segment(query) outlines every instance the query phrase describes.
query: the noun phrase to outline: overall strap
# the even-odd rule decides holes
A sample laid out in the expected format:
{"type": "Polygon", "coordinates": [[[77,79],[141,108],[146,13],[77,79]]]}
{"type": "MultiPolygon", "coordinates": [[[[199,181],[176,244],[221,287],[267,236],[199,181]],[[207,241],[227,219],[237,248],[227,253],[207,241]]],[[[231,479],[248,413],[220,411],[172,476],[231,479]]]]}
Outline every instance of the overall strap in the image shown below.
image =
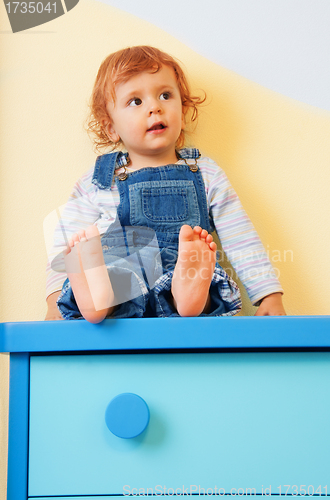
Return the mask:
{"type": "Polygon", "coordinates": [[[199,150],[195,148],[183,148],[178,151],[178,156],[184,160],[191,159],[195,159],[195,164],[192,165],[188,164],[190,171],[194,174],[194,178],[195,186],[198,191],[198,198],[200,210],[201,226],[209,232],[213,232],[215,229],[213,222],[210,218],[207,204],[207,200],[204,181],[201,173],[197,165],[197,161],[201,155],[199,150]]]}
{"type": "Polygon", "coordinates": [[[126,155],[121,152],[111,152],[97,157],[96,161],[93,175],[92,179],[92,183],[96,185],[100,189],[105,189],[110,190],[115,169],[126,164],[127,164],[126,155]]]}

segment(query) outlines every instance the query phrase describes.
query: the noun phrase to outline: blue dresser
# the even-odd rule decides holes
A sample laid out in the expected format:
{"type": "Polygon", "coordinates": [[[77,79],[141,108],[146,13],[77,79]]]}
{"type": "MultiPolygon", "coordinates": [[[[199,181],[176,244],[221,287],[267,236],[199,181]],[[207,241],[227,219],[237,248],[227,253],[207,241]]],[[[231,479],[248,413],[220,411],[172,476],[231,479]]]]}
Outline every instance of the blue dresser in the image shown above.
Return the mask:
{"type": "Polygon", "coordinates": [[[83,321],[8,323],[0,325],[0,351],[10,353],[10,387],[8,500],[47,499],[121,499],[125,496],[212,496],[215,500],[223,496],[330,496],[330,317],[239,317],[235,318],[186,318],[107,320],[96,326],[83,321]]]}

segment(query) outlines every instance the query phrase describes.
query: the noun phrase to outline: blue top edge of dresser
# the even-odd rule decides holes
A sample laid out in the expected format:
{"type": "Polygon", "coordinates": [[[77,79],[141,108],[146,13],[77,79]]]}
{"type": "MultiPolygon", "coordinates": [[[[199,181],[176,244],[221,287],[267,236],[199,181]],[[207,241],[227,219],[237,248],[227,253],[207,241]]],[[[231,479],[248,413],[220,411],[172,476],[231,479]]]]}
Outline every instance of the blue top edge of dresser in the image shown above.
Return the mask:
{"type": "Polygon", "coordinates": [[[144,350],[177,349],[231,349],[235,350],[272,349],[328,349],[330,345],[330,316],[289,316],[257,317],[187,318],[108,319],[99,324],[94,325],[82,320],[60,321],[12,322],[0,323],[0,352],[25,352],[34,353],[47,352],[144,350]]]}

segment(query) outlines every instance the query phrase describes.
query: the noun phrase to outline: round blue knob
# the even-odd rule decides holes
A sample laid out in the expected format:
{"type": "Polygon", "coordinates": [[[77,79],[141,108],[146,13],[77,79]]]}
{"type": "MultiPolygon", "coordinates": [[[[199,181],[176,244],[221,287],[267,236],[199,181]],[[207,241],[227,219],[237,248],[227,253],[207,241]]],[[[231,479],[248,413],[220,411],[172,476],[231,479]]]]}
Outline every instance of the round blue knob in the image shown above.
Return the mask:
{"type": "Polygon", "coordinates": [[[112,433],[118,437],[127,439],[136,437],[144,431],[149,422],[149,409],[145,401],[138,395],[131,393],[123,393],[118,395],[110,401],[105,414],[106,425],[112,433]]]}

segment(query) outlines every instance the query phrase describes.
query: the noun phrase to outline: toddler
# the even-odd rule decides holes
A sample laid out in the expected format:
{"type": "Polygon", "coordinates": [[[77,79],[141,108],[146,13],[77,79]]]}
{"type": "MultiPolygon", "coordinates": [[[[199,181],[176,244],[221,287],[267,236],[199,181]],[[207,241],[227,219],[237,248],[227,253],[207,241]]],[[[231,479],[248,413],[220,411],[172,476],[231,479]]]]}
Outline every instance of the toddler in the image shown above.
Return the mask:
{"type": "Polygon", "coordinates": [[[112,152],[98,156],[95,165],[76,184],[56,230],[53,254],[48,263],[47,297],[48,309],[46,319],[70,319],[83,318],[95,324],[105,318],[195,316],[221,316],[237,314],[241,307],[239,288],[216,261],[217,249],[211,233],[216,230],[223,248],[246,289],[253,304],[258,305],[257,315],[283,315],[282,289],[259,238],[223,171],[213,160],[201,156],[197,149],[184,147],[184,130],[188,122],[197,119],[197,107],[204,100],[191,94],[185,75],[176,59],[153,47],[140,46],[124,49],[108,56],[99,69],[92,95],[89,129],[94,135],[96,148],[112,148],[112,152]]]}

